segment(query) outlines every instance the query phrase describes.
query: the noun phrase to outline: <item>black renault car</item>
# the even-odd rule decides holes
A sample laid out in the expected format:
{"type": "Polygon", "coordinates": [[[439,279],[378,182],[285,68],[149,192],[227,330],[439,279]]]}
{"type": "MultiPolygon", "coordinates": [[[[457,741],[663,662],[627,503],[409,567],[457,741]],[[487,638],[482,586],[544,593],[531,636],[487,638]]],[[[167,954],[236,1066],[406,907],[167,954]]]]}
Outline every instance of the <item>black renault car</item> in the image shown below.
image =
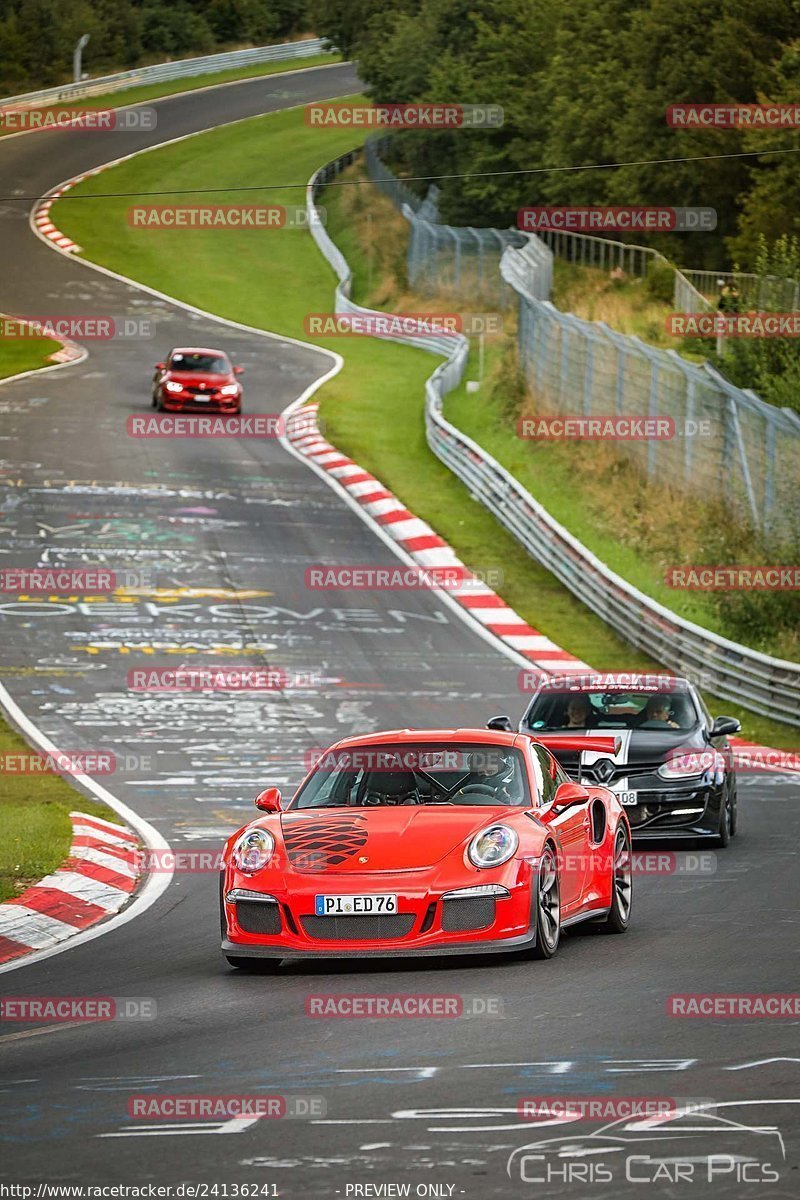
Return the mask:
{"type": "MultiPolygon", "coordinates": [[[[562,675],[541,678],[519,725],[520,732],[576,736],[612,732],[619,738],[617,754],[564,752],[554,744],[549,747],[571,779],[606,786],[615,792],[626,809],[635,839],[712,839],[724,847],[737,830],[736,780],[727,736],[737,733],[741,724],[733,717],[712,717],[694,686],[687,679],[665,675],[562,675]]],[[[494,728],[511,728],[509,717],[496,717],[488,724],[494,728]]]]}

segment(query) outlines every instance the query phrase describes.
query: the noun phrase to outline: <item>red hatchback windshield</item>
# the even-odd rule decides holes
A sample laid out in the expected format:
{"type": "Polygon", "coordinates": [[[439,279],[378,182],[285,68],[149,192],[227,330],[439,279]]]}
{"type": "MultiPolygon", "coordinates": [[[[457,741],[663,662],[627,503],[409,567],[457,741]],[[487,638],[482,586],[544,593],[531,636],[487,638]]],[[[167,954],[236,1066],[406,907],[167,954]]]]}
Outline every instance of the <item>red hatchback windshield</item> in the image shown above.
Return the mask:
{"type": "Polygon", "coordinates": [[[231,373],[231,365],[226,357],[200,353],[191,353],[177,352],[172,355],[169,364],[170,370],[180,372],[222,375],[227,375],[231,373]]]}

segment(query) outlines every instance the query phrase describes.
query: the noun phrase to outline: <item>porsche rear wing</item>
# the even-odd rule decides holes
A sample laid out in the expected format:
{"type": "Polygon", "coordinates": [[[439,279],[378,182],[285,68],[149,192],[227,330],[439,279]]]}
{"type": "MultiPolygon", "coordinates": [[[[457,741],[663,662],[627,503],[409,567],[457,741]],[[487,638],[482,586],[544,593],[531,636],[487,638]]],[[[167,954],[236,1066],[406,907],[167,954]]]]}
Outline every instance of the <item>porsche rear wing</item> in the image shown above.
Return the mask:
{"type": "Polygon", "coordinates": [[[591,736],[578,737],[567,735],[553,735],[545,734],[541,735],[532,732],[527,735],[554,752],[558,750],[581,753],[587,751],[600,753],[617,754],[621,747],[623,739],[619,736],[591,736]]]}
{"type": "Polygon", "coordinates": [[[558,750],[578,753],[578,782],[582,782],[583,755],[586,751],[618,755],[622,745],[622,738],[618,736],[591,736],[578,737],[567,735],[538,735],[531,732],[530,737],[543,745],[557,756],[558,750]]]}

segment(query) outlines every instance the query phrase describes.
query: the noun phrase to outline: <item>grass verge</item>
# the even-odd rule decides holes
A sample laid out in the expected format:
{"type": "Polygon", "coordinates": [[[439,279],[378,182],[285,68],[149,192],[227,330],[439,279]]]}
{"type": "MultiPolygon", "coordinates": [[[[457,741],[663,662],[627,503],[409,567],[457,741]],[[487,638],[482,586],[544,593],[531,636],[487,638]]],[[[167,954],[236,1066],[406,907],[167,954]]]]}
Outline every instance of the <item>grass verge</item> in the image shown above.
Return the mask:
{"type": "MultiPolygon", "coordinates": [[[[424,382],[437,360],[424,352],[368,339],[320,339],[319,344],[343,352],[347,365],[321,392],[322,411],[331,441],[376,475],[448,541],[474,570],[500,569],[505,577],[501,593],[532,625],[592,665],[607,670],[656,666],[652,659],[632,649],[527,555],[427,448],[423,427],[424,382]]],[[[306,232],[286,229],[259,232],[186,230],[192,254],[179,253],[181,272],[172,270],[181,231],[133,229],[126,223],[127,199],[99,198],[57,202],[54,222],[97,262],[190,303],[209,305],[207,279],[214,279],[213,308],[219,315],[296,337],[305,338],[303,319],[307,313],[331,311],[334,277],[306,232]]],[[[358,136],[346,130],[308,128],[296,110],[255,118],[141,155],[79,185],[69,196],[88,197],[113,190],[123,192],[186,188],[213,172],[221,154],[241,185],[266,180],[304,182],[317,167],[354,145],[358,136]]],[[[408,301],[401,244],[402,218],[368,186],[328,189],[323,197],[330,233],[354,267],[356,297],[377,307],[408,301]]],[[[747,736],[781,746],[794,744],[791,729],[738,711],[747,736]]],[[[475,378],[476,364],[472,360],[466,377],[475,378]]]]}
{"type": "MultiPolygon", "coordinates": [[[[0,902],[15,897],[28,886],[55,870],[68,855],[71,842],[70,811],[76,810],[112,820],[116,819],[113,811],[73,789],[64,777],[56,774],[25,774],[3,771],[0,793],[0,902]]],[[[27,743],[4,721],[0,720],[0,761],[5,761],[7,755],[31,757],[32,752],[27,743]]]]}
{"type": "Polygon", "coordinates": [[[706,356],[697,346],[697,341],[667,334],[667,319],[674,311],[674,304],[654,297],[649,291],[646,279],[636,276],[626,276],[622,279],[614,279],[609,271],[575,265],[556,259],[554,263],[552,301],[557,308],[585,320],[605,323],[612,329],[629,336],[636,336],[650,345],[663,349],[672,349],[690,361],[701,363],[706,356]]]}
{"type": "Polygon", "coordinates": [[[61,343],[48,338],[14,339],[0,338],[0,380],[28,371],[51,365],[50,358],[61,347],[61,343]]]}

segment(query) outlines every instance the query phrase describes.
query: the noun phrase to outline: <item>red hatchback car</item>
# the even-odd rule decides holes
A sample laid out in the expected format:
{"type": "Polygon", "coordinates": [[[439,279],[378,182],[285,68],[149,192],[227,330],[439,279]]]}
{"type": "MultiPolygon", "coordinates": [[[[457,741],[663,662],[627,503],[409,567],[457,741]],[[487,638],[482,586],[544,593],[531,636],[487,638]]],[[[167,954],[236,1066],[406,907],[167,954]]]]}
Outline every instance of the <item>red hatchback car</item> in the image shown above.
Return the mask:
{"type": "Polygon", "coordinates": [[[615,737],[547,738],[495,731],[465,729],[445,731],[401,730],[345,739],[326,751],[286,806],[277,788],[269,788],[255,799],[263,814],[230,837],[223,852],[220,899],[222,950],[232,967],[274,970],[282,957],[388,957],[523,950],[538,958],[552,958],[564,926],[592,919],[610,933],[622,933],[629,926],[632,892],[631,832],[618,798],[608,788],[571,782],[544,742],[573,750],[614,753],[615,737]]]}
{"type": "Polygon", "coordinates": [[[245,369],[240,366],[233,366],[225,353],[215,349],[178,347],[170,351],[167,361],[156,364],[152,395],[152,406],[161,411],[214,411],[230,414],[240,414],[242,403],[242,388],[237,378],[245,369]]]}

